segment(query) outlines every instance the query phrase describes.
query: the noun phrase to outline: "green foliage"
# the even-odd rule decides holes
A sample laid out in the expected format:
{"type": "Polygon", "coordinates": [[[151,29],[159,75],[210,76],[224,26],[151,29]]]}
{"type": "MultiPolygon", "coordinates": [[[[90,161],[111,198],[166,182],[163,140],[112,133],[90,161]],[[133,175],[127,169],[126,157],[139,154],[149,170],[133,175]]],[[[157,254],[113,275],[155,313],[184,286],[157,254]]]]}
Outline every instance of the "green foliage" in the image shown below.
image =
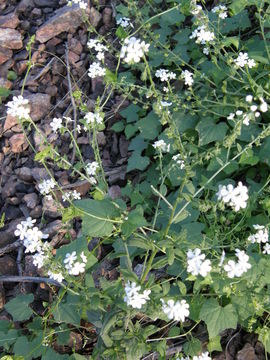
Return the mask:
{"type": "Polygon", "coordinates": [[[34,298],[33,294],[28,294],[26,295],[19,295],[13,299],[8,302],[5,306],[5,308],[12,316],[14,321],[20,321],[29,319],[29,318],[33,313],[32,309],[28,305],[33,302],[34,298]]]}

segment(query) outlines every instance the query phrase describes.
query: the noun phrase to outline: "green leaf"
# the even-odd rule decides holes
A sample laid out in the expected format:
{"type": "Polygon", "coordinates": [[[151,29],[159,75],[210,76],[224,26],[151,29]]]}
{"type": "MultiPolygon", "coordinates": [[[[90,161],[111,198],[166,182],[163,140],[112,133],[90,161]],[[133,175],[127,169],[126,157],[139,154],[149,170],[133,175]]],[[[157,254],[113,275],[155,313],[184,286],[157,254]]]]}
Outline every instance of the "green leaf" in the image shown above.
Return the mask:
{"type": "Polygon", "coordinates": [[[124,110],[120,111],[120,115],[124,117],[127,121],[128,123],[137,121],[139,118],[138,112],[142,109],[137,105],[133,104],[132,104],[125,108],[124,110]]]}
{"type": "Polygon", "coordinates": [[[219,305],[217,299],[210,299],[205,301],[202,308],[200,312],[200,316],[202,320],[206,323],[210,339],[216,337],[223,330],[232,328],[235,329],[237,325],[238,316],[236,310],[232,304],[227,305],[223,307],[219,305]]]}
{"type": "Polygon", "coordinates": [[[8,89],[4,87],[0,87],[0,97],[8,97],[10,95],[11,91],[8,89]]]}
{"type": "Polygon", "coordinates": [[[191,356],[195,356],[199,354],[201,352],[202,348],[201,343],[198,339],[194,338],[192,338],[192,339],[184,344],[183,349],[186,355],[191,356]]]}
{"type": "Polygon", "coordinates": [[[228,127],[225,123],[215,124],[215,123],[214,119],[210,118],[206,118],[199,122],[199,123],[196,127],[197,132],[198,130],[199,136],[199,145],[201,146],[216,141],[222,141],[224,138],[226,134],[228,127]]]}
{"type": "Polygon", "coordinates": [[[137,151],[134,151],[131,156],[128,160],[127,172],[129,172],[136,169],[141,171],[146,169],[150,162],[150,160],[149,158],[145,156],[141,156],[137,151]]]}
{"type": "Polygon", "coordinates": [[[56,322],[60,323],[62,322],[79,326],[80,324],[81,312],[81,308],[79,305],[81,301],[80,297],[76,295],[72,295],[68,294],[66,298],[61,301],[59,305],[54,308],[53,315],[56,322]]]}
{"type": "Polygon", "coordinates": [[[222,351],[222,348],[220,342],[221,337],[219,336],[217,336],[209,340],[209,342],[207,346],[207,348],[210,353],[214,351],[222,351]]]}
{"type": "Polygon", "coordinates": [[[119,121],[115,123],[110,129],[116,132],[120,132],[124,130],[125,127],[123,121],[119,121]]]}
{"type": "Polygon", "coordinates": [[[151,140],[155,139],[158,135],[161,129],[161,126],[159,118],[152,110],[148,115],[137,122],[139,130],[141,131],[141,135],[144,139],[151,140]]]}
{"type": "Polygon", "coordinates": [[[82,218],[82,231],[84,235],[91,236],[96,236],[100,237],[105,236],[109,236],[112,232],[114,223],[113,219],[121,214],[120,213],[114,204],[110,201],[106,199],[98,201],[98,200],[85,199],[83,200],[74,201],[74,205],[83,211],[82,218]]]}
{"type": "Polygon", "coordinates": [[[13,81],[17,79],[17,75],[14,71],[10,70],[12,71],[8,71],[7,78],[8,80],[13,81]]]}
{"type": "Polygon", "coordinates": [[[143,209],[141,206],[137,206],[137,208],[136,209],[131,211],[128,215],[128,219],[126,221],[125,220],[121,226],[121,230],[123,234],[123,236],[128,237],[139,227],[145,226],[147,225],[147,221],[145,219],[143,215],[143,209]]]}
{"type": "Polygon", "coordinates": [[[31,351],[31,347],[29,342],[27,338],[28,337],[22,336],[18,338],[14,345],[13,350],[14,353],[21,356],[24,356],[24,358],[28,358],[27,356],[30,352],[31,351]]]}
{"type": "Polygon", "coordinates": [[[25,295],[19,295],[15,298],[8,302],[5,306],[6,311],[10,313],[13,317],[13,321],[21,321],[29,319],[33,312],[31,308],[30,309],[29,304],[33,302],[34,298],[33,294],[29,294],[25,295]]]}

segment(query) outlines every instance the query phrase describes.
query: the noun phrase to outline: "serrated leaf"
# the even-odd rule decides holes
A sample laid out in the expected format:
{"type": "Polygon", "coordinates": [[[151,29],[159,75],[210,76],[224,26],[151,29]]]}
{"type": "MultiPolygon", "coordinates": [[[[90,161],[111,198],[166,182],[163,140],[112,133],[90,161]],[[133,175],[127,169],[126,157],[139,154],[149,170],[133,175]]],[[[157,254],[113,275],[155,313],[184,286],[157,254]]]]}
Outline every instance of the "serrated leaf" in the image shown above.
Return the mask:
{"type": "Polygon", "coordinates": [[[206,323],[210,339],[215,337],[220,334],[221,331],[232,328],[235,329],[237,325],[238,316],[236,310],[232,304],[227,305],[224,307],[220,306],[216,299],[210,299],[205,301],[202,308],[200,312],[200,318],[206,323]]]}
{"type": "Polygon", "coordinates": [[[214,120],[210,118],[207,118],[200,121],[196,128],[199,134],[199,145],[201,146],[216,141],[222,141],[224,138],[226,134],[228,127],[225,123],[215,124],[214,120]]]}
{"type": "Polygon", "coordinates": [[[192,340],[186,342],[183,347],[183,349],[186,355],[192,356],[196,356],[197,355],[201,352],[202,348],[201,343],[198,339],[194,338],[190,339],[192,340]]]}
{"type": "Polygon", "coordinates": [[[31,316],[33,312],[31,308],[30,309],[29,304],[33,302],[34,298],[33,294],[29,294],[25,295],[19,295],[15,298],[9,301],[5,306],[6,311],[10,313],[13,317],[13,321],[19,321],[28,320],[30,316],[31,316]]]}
{"type": "Polygon", "coordinates": [[[221,337],[219,336],[217,336],[209,340],[209,342],[207,346],[207,348],[209,352],[218,351],[222,351],[222,348],[220,343],[221,337]]]}
{"type": "Polygon", "coordinates": [[[114,132],[119,132],[123,131],[125,127],[123,121],[119,121],[115,123],[110,129],[111,130],[116,131],[114,132]]]}
{"type": "Polygon", "coordinates": [[[129,172],[136,169],[141,171],[146,169],[150,162],[150,160],[149,158],[145,156],[141,156],[137,151],[134,151],[131,156],[128,160],[127,172],[129,172]]]}

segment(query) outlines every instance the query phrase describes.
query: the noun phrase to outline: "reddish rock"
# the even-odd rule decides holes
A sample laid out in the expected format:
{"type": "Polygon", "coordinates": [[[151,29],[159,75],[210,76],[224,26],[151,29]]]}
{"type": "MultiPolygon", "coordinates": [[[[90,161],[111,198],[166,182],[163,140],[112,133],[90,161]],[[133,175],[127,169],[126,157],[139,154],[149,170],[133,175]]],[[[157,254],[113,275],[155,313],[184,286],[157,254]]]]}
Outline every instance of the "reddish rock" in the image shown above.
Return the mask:
{"type": "Polygon", "coordinates": [[[38,202],[39,202],[38,197],[36,193],[29,193],[31,194],[26,194],[23,198],[23,199],[25,202],[28,208],[32,210],[33,209],[37,206],[38,202]]]}
{"type": "Polygon", "coordinates": [[[68,53],[68,57],[71,64],[76,65],[76,63],[80,60],[80,56],[73,52],[74,51],[69,51],[68,53]]]}
{"type": "Polygon", "coordinates": [[[242,350],[238,351],[237,354],[236,359],[239,360],[258,360],[258,358],[255,353],[255,351],[251,344],[247,343],[246,343],[242,350]]]}
{"type": "Polygon", "coordinates": [[[10,115],[7,115],[4,125],[3,132],[7,132],[5,131],[12,129],[13,127],[18,125],[18,121],[17,118],[10,115]]]}
{"type": "Polygon", "coordinates": [[[5,48],[4,48],[0,46],[0,65],[4,63],[11,58],[13,54],[12,50],[5,48]]]}
{"type": "Polygon", "coordinates": [[[46,115],[47,115],[51,108],[50,97],[48,94],[36,93],[37,94],[33,94],[26,96],[25,96],[29,101],[30,107],[31,109],[30,114],[31,118],[33,121],[37,121],[44,117],[46,115]]]}
{"type": "Polygon", "coordinates": [[[99,24],[102,18],[102,15],[93,7],[91,7],[89,15],[90,22],[92,26],[96,28],[99,24]]]}
{"type": "Polygon", "coordinates": [[[11,89],[12,87],[12,82],[4,78],[0,77],[0,87],[3,87],[7,89],[11,89]]]}
{"type": "Polygon", "coordinates": [[[78,55],[82,55],[81,54],[83,50],[83,47],[81,43],[77,39],[73,38],[71,38],[68,44],[70,52],[71,51],[72,51],[78,55]]]}
{"type": "Polygon", "coordinates": [[[0,16],[0,27],[3,28],[10,28],[14,29],[19,25],[20,21],[18,17],[15,13],[9,13],[9,14],[2,16],[0,16]]]}
{"type": "Polygon", "coordinates": [[[27,149],[29,145],[26,140],[24,134],[19,133],[12,136],[9,140],[10,145],[11,147],[11,151],[14,153],[20,153],[27,149]]]}
{"type": "Polygon", "coordinates": [[[1,28],[0,35],[0,46],[10,49],[21,49],[23,46],[22,37],[19,31],[15,30],[16,29],[5,28],[1,28]]]}
{"type": "Polygon", "coordinates": [[[36,34],[36,38],[39,42],[44,43],[53,38],[59,34],[63,32],[68,32],[77,28],[83,23],[82,16],[82,11],[77,4],[72,6],[66,6],[56,11],[54,16],[53,16],[47,21],[37,30],[36,34]]]}
{"type": "Polygon", "coordinates": [[[23,74],[26,70],[28,65],[28,61],[26,60],[21,60],[23,61],[18,61],[20,62],[16,63],[16,67],[18,75],[19,75],[23,74]]]}
{"type": "Polygon", "coordinates": [[[109,28],[112,24],[112,9],[110,8],[105,8],[103,11],[102,18],[103,16],[103,22],[106,28],[109,28]]]}

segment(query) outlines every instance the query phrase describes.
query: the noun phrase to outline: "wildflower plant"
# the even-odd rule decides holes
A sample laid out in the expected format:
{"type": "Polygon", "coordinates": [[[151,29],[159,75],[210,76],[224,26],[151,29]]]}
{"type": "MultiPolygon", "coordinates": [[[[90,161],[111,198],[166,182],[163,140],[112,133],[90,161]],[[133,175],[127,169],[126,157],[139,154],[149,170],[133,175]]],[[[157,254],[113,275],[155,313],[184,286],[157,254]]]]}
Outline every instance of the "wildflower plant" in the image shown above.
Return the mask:
{"type": "MultiPolygon", "coordinates": [[[[54,118],[49,122],[53,132],[60,135],[68,134],[74,149],[74,162],[44,139],[47,149],[37,152],[35,159],[47,167],[54,160],[61,169],[68,169],[91,185],[91,190],[83,199],[79,193],[65,191],[54,179],[37,184],[41,193],[57,200],[56,191],[60,191],[65,206],[61,207],[63,222],[72,228],[74,218],[82,220],[80,237],[57,249],[52,248],[49,241],[32,219],[27,219],[17,226],[15,234],[33,257],[34,264],[52,280],[62,284],[51,303],[46,304],[39,335],[51,344],[57,336],[56,327],[64,324],[85,332],[86,342],[95,339],[93,358],[110,359],[139,359],[157,351],[163,358],[172,343],[184,338],[183,352],[173,354],[180,359],[211,359],[211,352],[221,351],[220,334],[227,329],[236,329],[238,324],[247,331],[257,333],[266,350],[270,352],[269,307],[270,248],[268,235],[270,210],[269,193],[270,114],[268,108],[270,93],[268,77],[270,60],[266,29],[269,25],[269,10],[265,1],[252,1],[252,11],[249,3],[238,0],[210,7],[191,1],[175,2],[154,0],[155,7],[146,2],[140,8],[138,2],[132,1],[116,6],[118,25],[115,35],[116,48],[89,33],[88,50],[98,58],[90,64],[88,75],[91,79],[101,75],[104,81],[104,92],[96,101],[94,109],[87,108],[87,100],[80,91],[75,94],[80,126],[89,135],[96,159],[84,159],[75,136],[74,119],[54,118]],[[111,199],[96,134],[108,126],[106,104],[113,92],[120,93],[129,104],[118,112],[122,118],[107,130],[125,134],[130,143],[127,164],[127,181],[121,192],[121,199],[111,199]],[[104,260],[99,257],[98,246],[106,244],[106,260],[115,262],[117,276],[112,281],[103,277],[93,278],[104,260]],[[196,336],[196,329],[200,324],[207,329],[208,342],[206,350],[196,336]],[[105,65],[107,51],[115,56],[115,68],[109,71],[105,65]],[[94,238],[99,244],[89,251],[89,244],[94,238]]],[[[15,98],[6,106],[22,123],[25,118],[34,130],[39,131],[38,127],[31,119],[26,102],[15,98]]],[[[18,349],[11,340],[7,347],[18,349]]]]}

